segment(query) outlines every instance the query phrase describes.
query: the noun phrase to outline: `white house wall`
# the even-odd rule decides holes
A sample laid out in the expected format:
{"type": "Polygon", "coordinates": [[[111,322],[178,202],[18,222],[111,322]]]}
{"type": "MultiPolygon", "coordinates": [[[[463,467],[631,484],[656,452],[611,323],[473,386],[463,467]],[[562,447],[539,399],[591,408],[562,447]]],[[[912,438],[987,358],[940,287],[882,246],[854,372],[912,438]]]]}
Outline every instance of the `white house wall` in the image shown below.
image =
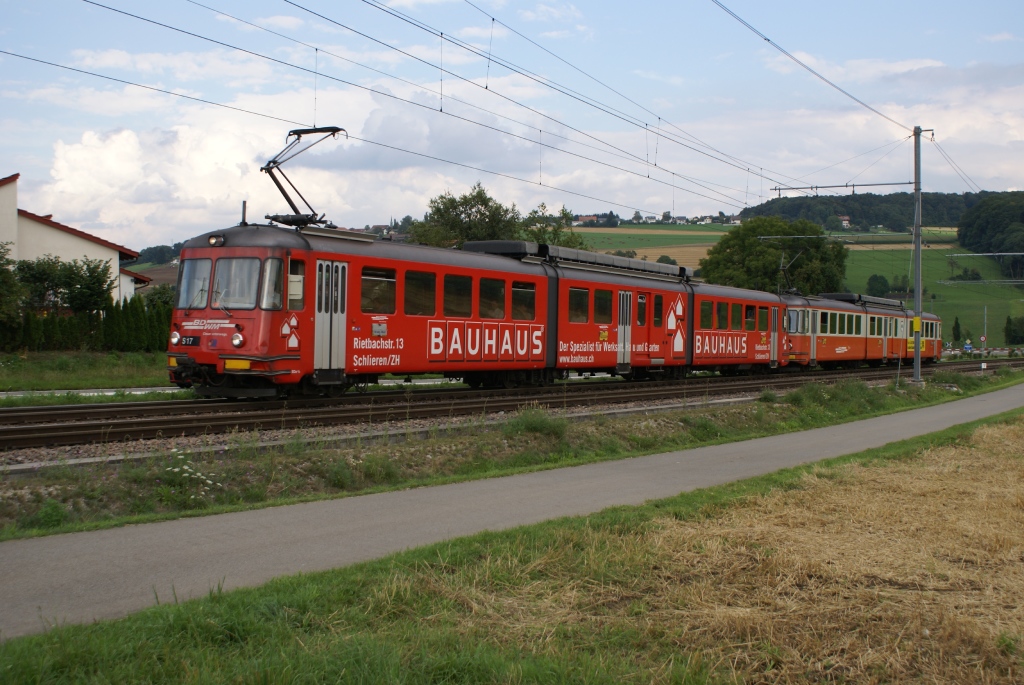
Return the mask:
{"type": "Polygon", "coordinates": [[[10,255],[12,259],[18,260],[18,241],[17,182],[10,182],[0,187],[0,243],[9,243],[10,255]]]}
{"type": "Polygon", "coordinates": [[[110,268],[110,275],[116,279],[112,295],[116,300],[126,296],[130,298],[134,291],[134,285],[129,277],[126,282],[119,272],[119,252],[115,250],[36,221],[21,215],[17,215],[17,242],[19,254],[18,259],[27,260],[34,260],[47,255],[57,257],[65,262],[88,259],[105,261],[110,268]]]}

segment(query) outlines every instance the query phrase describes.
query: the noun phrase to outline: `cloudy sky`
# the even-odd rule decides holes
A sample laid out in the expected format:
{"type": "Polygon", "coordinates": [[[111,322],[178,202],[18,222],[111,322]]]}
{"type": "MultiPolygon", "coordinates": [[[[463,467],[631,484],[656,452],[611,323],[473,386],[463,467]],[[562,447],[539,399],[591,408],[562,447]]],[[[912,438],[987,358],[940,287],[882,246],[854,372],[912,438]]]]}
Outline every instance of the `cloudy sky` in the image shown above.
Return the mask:
{"type": "Polygon", "coordinates": [[[350,132],[348,140],[328,140],[283,168],[314,207],[342,227],[376,224],[409,214],[421,218],[429,198],[447,190],[459,194],[479,180],[499,200],[527,210],[541,203],[580,212],[727,214],[775,195],[775,186],[887,183],[912,180],[912,145],[907,127],[935,129],[922,145],[924,190],[949,192],[1024,189],[1024,6],[1019,0],[859,2],[721,0],[725,6],[802,62],[880,113],[870,111],[796,64],[710,0],[547,1],[493,0],[191,0],[86,2],[82,0],[1,1],[0,51],[0,68],[0,177],[20,172],[19,205],[133,248],[172,242],[236,222],[247,199],[250,219],[288,209],[259,167],[279,150],[293,127],[337,125],[350,132]]]}

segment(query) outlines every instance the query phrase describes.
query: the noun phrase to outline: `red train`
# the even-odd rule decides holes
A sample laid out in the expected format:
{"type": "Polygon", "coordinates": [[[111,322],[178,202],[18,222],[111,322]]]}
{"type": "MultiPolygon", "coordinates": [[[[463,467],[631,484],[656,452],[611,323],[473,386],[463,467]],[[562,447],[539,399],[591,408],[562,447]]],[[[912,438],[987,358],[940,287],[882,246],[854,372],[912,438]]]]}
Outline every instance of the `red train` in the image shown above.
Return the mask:
{"type": "MultiPolygon", "coordinates": [[[[691,281],[689,269],[514,240],[468,243],[460,250],[408,245],[340,229],[306,228],[302,230],[244,223],[189,240],[182,251],[168,359],[172,382],[195,387],[200,394],[238,397],[334,393],[353,385],[375,382],[380,375],[440,373],[475,387],[544,384],[573,372],[608,372],[628,378],[680,377],[693,370],[716,370],[723,373],[789,367],[829,367],[887,363],[913,356],[913,315],[898,302],[845,294],[822,297],[782,296],[691,281]]],[[[927,313],[922,319],[922,359],[937,362],[941,352],[941,322],[927,313]]]]}

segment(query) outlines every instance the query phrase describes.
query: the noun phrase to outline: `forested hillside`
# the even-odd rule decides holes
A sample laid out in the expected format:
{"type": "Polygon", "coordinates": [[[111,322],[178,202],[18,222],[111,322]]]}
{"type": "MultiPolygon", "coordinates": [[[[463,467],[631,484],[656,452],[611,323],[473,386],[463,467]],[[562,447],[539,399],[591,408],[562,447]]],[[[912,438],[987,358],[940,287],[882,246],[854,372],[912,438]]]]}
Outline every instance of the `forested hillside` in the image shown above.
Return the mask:
{"type": "Polygon", "coordinates": [[[1018,253],[1016,256],[996,257],[1003,275],[1011,279],[1024,279],[1024,257],[1019,254],[1024,252],[1024,192],[1009,192],[996,194],[986,198],[968,210],[959,223],[958,238],[962,246],[977,253],[1018,253]]]}
{"type": "MultiPolygon", "coordinates": [[[[913,193],[876,194],[865,193],[839,196],[791,197],[776,198],[760,205],[742,210],[740,218],[747,219],[757,216],[778,216],[789,221],[804,219],[831,228],[828,217],[850,216],[851,226],[866,229],[881,225],[890,230],[904,231],[913,225],[914,214],[913,193]]],[[[956,227],[964,213],[985,198],[1004,194],[984,191],[980,193],[922,193],[922,226],[956,227]]]]}

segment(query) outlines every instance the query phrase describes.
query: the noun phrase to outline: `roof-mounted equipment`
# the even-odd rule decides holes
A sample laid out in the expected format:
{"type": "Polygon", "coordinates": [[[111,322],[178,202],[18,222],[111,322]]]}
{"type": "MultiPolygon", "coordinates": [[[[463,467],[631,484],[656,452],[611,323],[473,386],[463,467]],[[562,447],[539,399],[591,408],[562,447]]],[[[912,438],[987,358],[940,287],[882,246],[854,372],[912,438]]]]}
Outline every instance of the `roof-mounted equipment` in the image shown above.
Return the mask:
{"type": "Polygon", "coordinates": [[[318,215],[280,168],[282,164],[328,138],[336,137],[338,133],[344,133],[347,140],[348,134],[343,128],[333,127],[325,127],[291,130],[287,135],[285,148],[264,165],[260,170],[267,173],[280,191],[293,212],[289,215],[265,215],[268,220],[301,229],[312,224],[334,229],[334,224],[324,220],[324,215],[318,215]],[[282,177],[309,210],[308,214],[302,213],[277,176],[282,177]],[[308,144],[300,146],[303,136],[323,134],[321,137],[308,144]]]}
{"type": "Polygon", "coordinates": [[[529,259],[545,261],[566,267],[618,272],[628,271],[645,273],[651,276],[688,281],[692,278],[693,271],[686,267],[623,257],[525,241],[503,240],[469,241],[463,244],[462,250],[510,257],[521,260],[529,259]]]}

